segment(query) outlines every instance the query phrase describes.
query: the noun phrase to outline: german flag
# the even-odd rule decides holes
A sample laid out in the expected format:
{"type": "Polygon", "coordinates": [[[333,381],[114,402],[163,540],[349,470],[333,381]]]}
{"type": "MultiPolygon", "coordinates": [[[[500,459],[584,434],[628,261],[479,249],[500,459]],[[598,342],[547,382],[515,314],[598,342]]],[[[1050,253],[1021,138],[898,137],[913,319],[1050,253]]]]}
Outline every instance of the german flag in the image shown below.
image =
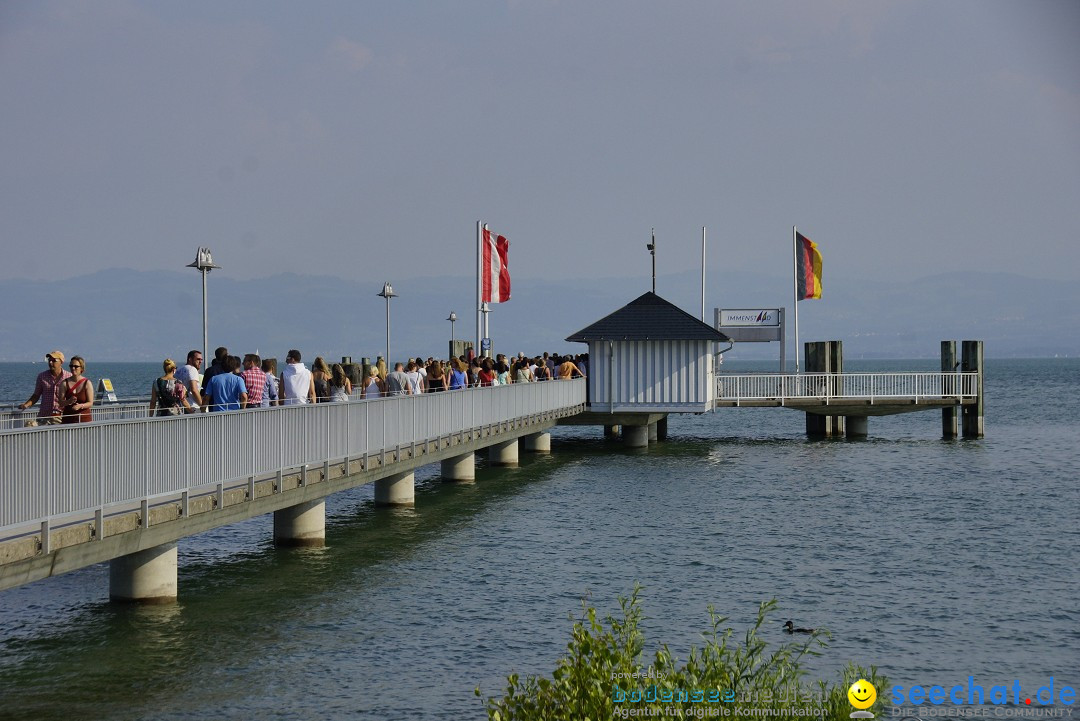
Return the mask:
{"type": "Polygon", "coordinates": [[[797,282],[796,299],[800,300],[821,298],[821,290],[822,258],[817,245],[800,233],[796,232],[796,248],[795,269],[797,282]]]}

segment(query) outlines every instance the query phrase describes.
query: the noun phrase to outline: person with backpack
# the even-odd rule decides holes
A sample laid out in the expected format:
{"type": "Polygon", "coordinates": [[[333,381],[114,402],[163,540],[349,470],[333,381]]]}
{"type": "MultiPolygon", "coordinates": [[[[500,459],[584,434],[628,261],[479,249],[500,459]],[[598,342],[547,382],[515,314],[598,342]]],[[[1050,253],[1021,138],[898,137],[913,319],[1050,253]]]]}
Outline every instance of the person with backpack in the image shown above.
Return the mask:
{"type": "Polygon", "coordinates": [[[187,393],[184,383],[175,377],[176,364],[171,358],[166,358],[163,362],[164,375],[153,381],[149,411],[149,416],[166,416],[179,415],[185,412],[195,412],[187,399],[187,393]]]}

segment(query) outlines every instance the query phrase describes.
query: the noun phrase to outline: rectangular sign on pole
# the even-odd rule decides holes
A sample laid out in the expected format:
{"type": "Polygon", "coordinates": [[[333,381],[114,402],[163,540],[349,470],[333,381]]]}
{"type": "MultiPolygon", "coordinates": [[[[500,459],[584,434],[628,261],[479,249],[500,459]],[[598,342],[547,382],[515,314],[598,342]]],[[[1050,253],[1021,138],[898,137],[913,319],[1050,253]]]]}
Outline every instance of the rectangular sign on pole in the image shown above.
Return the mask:
{"type": "Polygon", "coordinates": [[[758,309],[718,309],[714,309],[715,327],[735,342],[770,342],[777,341],[781,342],[780,355],[781,372],[785,372],[786,360],[786,347],[784,313],[784,308],[758,309]]]}
{"type": "Polygon", "coordinates": [[[780,309],[722,309],[720,313],[719,322],[720,327],[778,327],[780,323],[780,309]]]}

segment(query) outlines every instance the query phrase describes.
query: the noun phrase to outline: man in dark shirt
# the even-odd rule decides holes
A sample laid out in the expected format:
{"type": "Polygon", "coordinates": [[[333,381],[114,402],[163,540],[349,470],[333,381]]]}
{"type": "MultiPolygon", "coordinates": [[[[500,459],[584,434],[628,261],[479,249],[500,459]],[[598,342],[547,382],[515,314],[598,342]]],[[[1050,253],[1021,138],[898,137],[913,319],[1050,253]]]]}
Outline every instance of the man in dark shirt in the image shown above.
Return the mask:
{"type": "Polygon", "coordinates": [[[208,405],[205,397],[206,391],[210,384],[211,379],[218,374],[226,372],[225,367],[228,356],[228,349],[225,347],[218,347],[215,351],[215,357],[210,366],[204,374],[202,383],[203,395],[202,407],[205,411],[208,405]]]}

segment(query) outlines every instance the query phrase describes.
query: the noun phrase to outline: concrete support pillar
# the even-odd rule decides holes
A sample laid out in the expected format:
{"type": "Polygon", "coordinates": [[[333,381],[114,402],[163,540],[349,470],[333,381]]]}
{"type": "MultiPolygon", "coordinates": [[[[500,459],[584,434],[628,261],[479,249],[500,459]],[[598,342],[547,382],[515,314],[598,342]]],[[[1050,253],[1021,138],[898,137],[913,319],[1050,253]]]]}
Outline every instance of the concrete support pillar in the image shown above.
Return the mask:
{"type": "Polygon", "coordinates": [[[976,389],[976,404],[962,406],[962,432],[964,438],[980,438],[984,436],[983,369],[983,341],[976,341],[964,340],[962,344],[962,355],[961,370],[965,372],[974,372],[978,373],[976,389]]]}
{"type": "Polygon", "coordinates": [[[846,434],[848,438],[865,438],[868,434],[868,418],[865,416],[845,416],[846,434]]]}
{"type": "Polygon", "coordinates": [[[376,506],[413,506],[415,501],[414,486],[414,473],[410,471],[391,475],[375,481],[374,499],[376,506]]]}
{"type": "MultiPolygon", "coordinates": [[[[958,369],[956,340],[941,341],[941,372],[946,373],[953,373],[958,369]]],[[[942,439],[955,439],[958,434],[958,413],[956,407],[942,408],[942,439]]],[[[955,388],[946,380],[946,386],[942,390],[943,395],[950,395],[959,392],[960,388],[955,388]]]]}
{"type": "Polygon", "coordinates": [[[658,434],[657,423],[654,422],[647,425],[648,441],[651,443],[656,443],[658,440],[658,434]]]}
{"type": "Polygon", "coordinates": [[[281,547],[321,547],[325,545],[325,500],[316,500],[295,505],[274,512],[273,532],[275,545],[281,547]]]}
{"type": "Polygon", "coordinates": [[[668,436],[668,415],[664,415],[661,419],[658,420],[656,425],[657,429],[657,441],[666,441],[668,436]]]}
{"type": "Polygon", "coordinates": [[[604,438],[610,440],[617,439],[620,433],[620,425],[604,425],[604,438]]]}
{"type": "Polygon", "coordinates": [[[461,455],[446,459],[441,462],[441,474],[444,481],[471,483],[475,481],[475,457],[474,453],[470,452],[461,455]]]}
{"type": "Polygon", "coordinates": [[[507,441],[496,443],[488,447],[488,458],[490,464],[500,466],[517,467],[519,463],[518,443],[517,439],[513,439],[507,441]]]}
{"type": "Polygon", "coordinates": [[[550,454],[551,450],[551,435],[547,432],[540,432],[524,436],[520,439],[523,450],[534,453],[543,454],[550,454]]]}
{"type": "Polygon", "coordinates": [[[110,560],[110,598],[114,601],[148,603],[171,603],[176,601],[178,589],[177,572],[177,544],[172,542],[110,560]]]}
{"type": "Polygon", "coordinates": [[[624,445],[628,448],[647,448],[649,440],[649,430],[647,425],[634,426],[624,425],[622,429],[623,441],[624,445]]]}

